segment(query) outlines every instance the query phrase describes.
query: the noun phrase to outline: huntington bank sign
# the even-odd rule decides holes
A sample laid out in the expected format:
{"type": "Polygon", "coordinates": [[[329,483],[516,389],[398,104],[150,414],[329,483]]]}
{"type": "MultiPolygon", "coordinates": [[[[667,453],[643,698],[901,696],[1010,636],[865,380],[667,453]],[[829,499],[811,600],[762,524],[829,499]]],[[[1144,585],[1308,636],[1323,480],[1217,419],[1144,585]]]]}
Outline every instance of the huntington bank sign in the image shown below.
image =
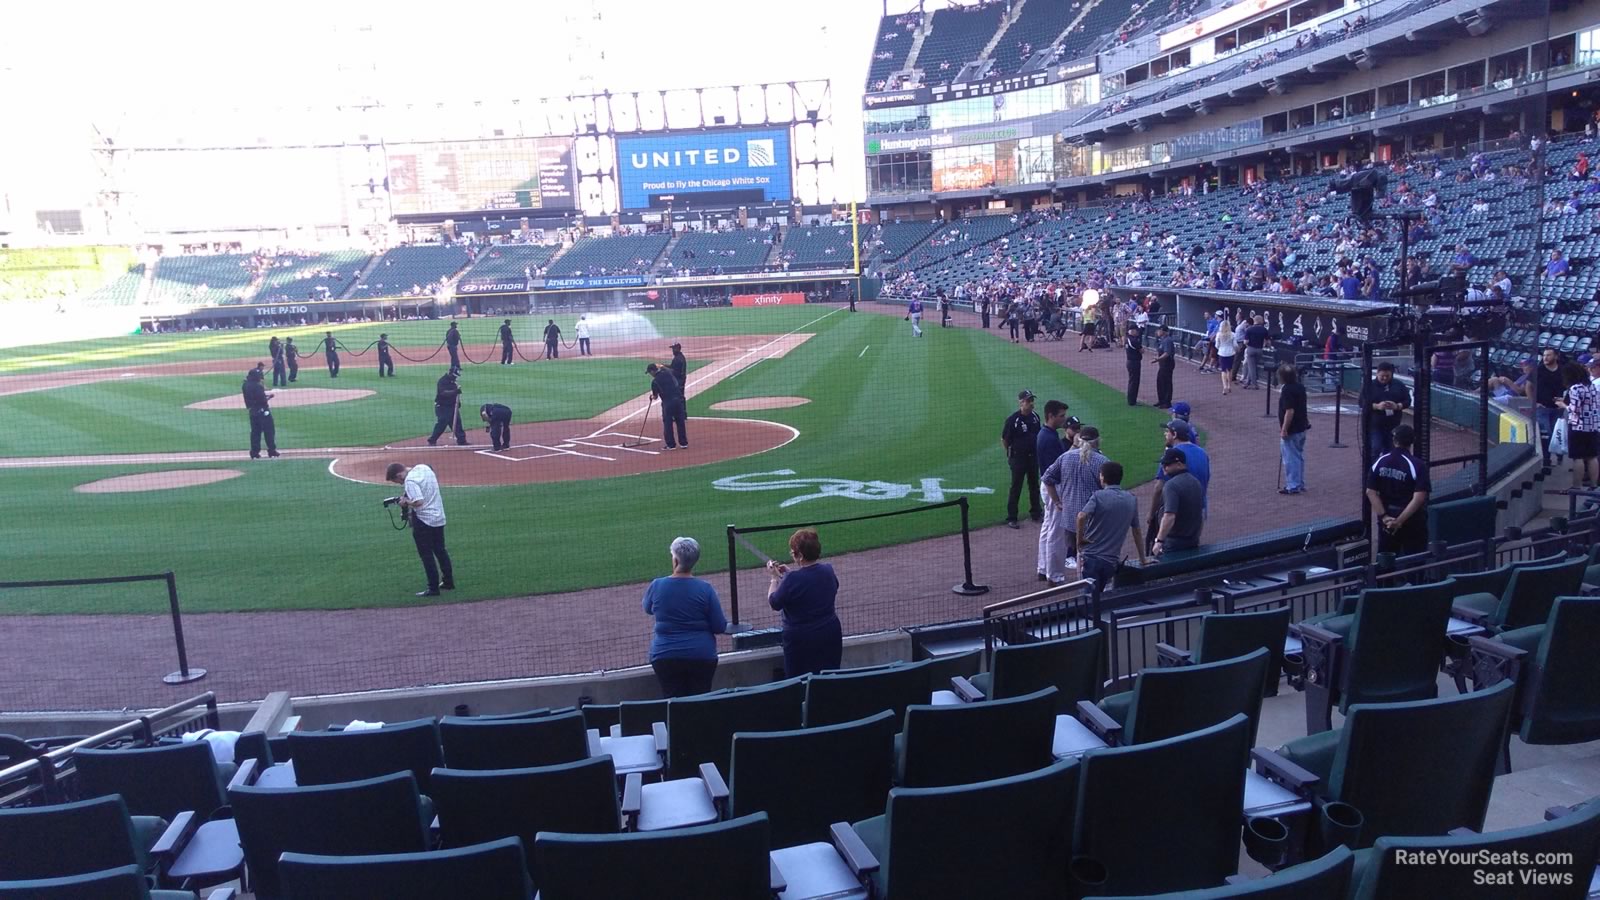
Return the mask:
{"type": "MultiPolygon", "coordinates": [[[[663,205],[668,197],[675,201],[684,195],[736,192],[751,200],[784,201],[791,199],[790,147],[788,130],[765,128],[630,137],[618,139],[619,178],[624,209],[645,209],[663,205]]],[[[676,205],[693,206],[692,199],[676,205]]]]}

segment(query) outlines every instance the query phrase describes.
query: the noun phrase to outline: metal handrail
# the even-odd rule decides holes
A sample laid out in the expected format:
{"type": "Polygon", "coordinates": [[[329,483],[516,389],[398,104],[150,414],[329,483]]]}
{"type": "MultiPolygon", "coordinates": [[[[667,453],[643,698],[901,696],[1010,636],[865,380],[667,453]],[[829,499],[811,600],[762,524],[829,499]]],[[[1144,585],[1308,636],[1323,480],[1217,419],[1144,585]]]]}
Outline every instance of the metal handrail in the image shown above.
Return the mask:
{"type": "Polygon", "coordinates": [[[1086,588],[1093,585],[1092,579],[1083,578],[1076,581],[1056,585],[1031,593],[986,605],[982,609],[983,617],[988,618],[1010,608],[1045,599],[1053,598],[1074,588],[1086,588]]]}
{"type": "MultiPolygon", "coordinates": [[[[75,751],[99,746],[126,737],[141,734],[147,743],[152,741],[156,732],[154,725],[164,719],[172,718],[197,706],[204,705],[215,726],[216,700],[214,692],[205,692],[157,711],[45,753],[38,757],[15,764],[0,771],[0,785],[32,774],[46,763],[53,768],[58,762],[70,758],[75,751]]],[[[1,806],[9,798],[0,798],[1,806]]]]}

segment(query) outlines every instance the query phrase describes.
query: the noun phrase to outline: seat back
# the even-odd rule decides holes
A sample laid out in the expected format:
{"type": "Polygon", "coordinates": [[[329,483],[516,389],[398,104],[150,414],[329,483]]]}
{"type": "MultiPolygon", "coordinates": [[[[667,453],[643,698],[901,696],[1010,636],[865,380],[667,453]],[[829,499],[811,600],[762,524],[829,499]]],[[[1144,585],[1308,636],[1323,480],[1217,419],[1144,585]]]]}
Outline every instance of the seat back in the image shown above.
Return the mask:
{"type": "Polygon", "coordinates": [[[882,815],[894,772],[894,735],[899,722],[893,712],[886,710],[862,720],[830,726],[764,733],[735,733],[729,779],[731,815],[736,817],[764,810],[770,819],[772,841],[778,848],[828,840],[829,825],[882,815]]]}
{"type": "Polygon", "coordinates": [[[1091,629],[1081,634],[1056,640],[1011,645],[995,650],[993,659],[990,699],[1002,699],[1031,693],[1052,686],[1057,688],[1058,711],[1069,712],[1079,700],[1094,701],[1100,699],[1106,676],[1105,634],[1099,629],[1091,629]]]}
{"type": "Polygon", "coordinates": [[[906,787],[934,787],[975,783],[1037,770],[1050,764],[1057,690],[1052,687],[1018,697],[952,706],[913,705],[906,709],[897,783],[906,787]]]}
{"type": "Polygon", "coordinates": [[[49,879],[139,864],[141,855],[135,844],[130,817],[121,796],[111,796],[50,806],[0,808],[0,880],[49,879]]]}
{"type": "Polygon", "coordinates": [[[919,662],[882,667],[859,673],[820,674],[808,678],[804,708],[804,723],[808,728],[859,720],[885,710],[894,710],[897,719],[903,716],[909,705],[927,702],[930,691],[930,668],[935,660],[924,660],[919,662]]]}
{"type": "Polygon", "coordinates": [[[1348,636],[1341,685],[1341,710],[1354,703],[1376,703],[1426,699],[1437,696],[1436,680],[1446,641],[1445,631],[1453,598],[1458,594],[1453,578],[1422,585],[1364,590],[1360,596],[1348,636]]]}
{"type": "MultiPolygon", "coordinates": [[[[1418,837],[1381,837],[1374,843],[1373,856],[1353,894],[1357,900],[1409,900],[1420,897],[1502,897],[1535,896],[1552,900],[1580,900],[1587,897],[1600,847],[1600,802],[1592,801],[1555,820],[1520,828],[1484,834],[1418,837]],[[1400,852],[1441,851],[1469,858],[1482,853],[1544,855],[1536,870],[1540,875],[1569,878],[1564,885],[1553,882],[1536,888],[1518,884],[1508,885],[1501,891],[1474,881],[1474,874],[1486,870],[1474,865],[1400,865],[1400,852]]],[[[1514,870],[1496,865],[1488,870],[1516,875],[1514,870]]]]}
{"type": "Polygon", "coordinates": [[[1066,759],[1034,772],[958,786],[927,788],[895,788],[889,794],[884,826],[887,836],[880,865],[889,897],[1061,897],[1068,896],[1065,860],[1072,840],[1079,762],[1066,759]]]}
{"type": "Polygon", "coordinates": [[[440,721],[439,730],[444,765],[453,769],[503,769],[545,766],[585,759],[589,754],[584,719],[579,712],[562,714],[520,719],[481,719],[446,717],[440,721]]]}
{"type": "Polygon", "coordinates": [[[1232,613],[1211,614],[1203,617],[1194,656],[1195,663],[1208,663],[1242,656],[1258,648],[1265,648],[1270,652],[1264,675],[1264,695],[1275,695],[1282,668],[1282,657],[1293,609],[1287,605],[1273,609],[1232,613]]]}
{"type": "Polygon", "coordinates": [[[1555,599],[1547,628],[1535,654],[1536,680],[1523,687],[1528,692],[1520,728],[1520,736],[1526,743],[1547,744],[1577,743],[1600,739],[1600,654],[1595,645],[1596,636],[1600,634],[1600,597],[1569,596],[1555,599]]]}
{"type": "Polygon", "coordinates": [[[1259,647],[1243,656],[1189,666],[1141,670],[1134,687],[1126,724],[1125,744],[1148,743],[1189,733],[1221,723],[1238,714],[1243,714],[1249,721],[1249,740],[1253,746],[1262,702],[1262,687],[1270,654],[1266,648],[1259,647]]]}
{"type": "MultiPolygon", "coordinates": [[[[618,723],[624,736],[642,736],[651,734],[653,723],[667,721],[668,699],[641,701],[624,701],[618,705],[618,723]]],[[[712,694],[719,694],[723,691],[713,691],[712,694]]]]}
{"type": "Polygon", "coordinates": [[[766,815],[759,813],[723,822],[656,832],[598,835],[541,833],[534,843],[534,869],[540,873],[540,900],[587,900],[591,898],[692,897],[701,900],[766,900],[771,897],[768,823],[766,815]]]}
{"type": "Polygon", "coordinates": [[[1495,568],[1477,572],[1453,573],[1450,577],[1457,581],[1453,596],[1460,597],[1477,593],[1491,594],[1497,597],[1503,596],[1513,573],[1520,566],[1527,566],[1527,561],[1509,563],[1495,568]]]}
{"type": "Polygon", "coordinates": [[[45,879],[13,880],[0,879],[0,900],[147,900],[150,896],[148,882],[137,865],[129,865],[116,868],[76,875],[45,879]]]}
{"type": "Polygon", "coordinates": [[[670,740],[669,769],[674,777],[694,777],[703,763],[712,763],[724,774],[729,772],[732,741],[735,732],[761,732],[791,730],[801,727],[806,686],[804,680],[798,678],[761,687],[730,691],[701,698],[673,699],[668,706],[668,724],[670,740]]]}
{"type": "Polygon", "coordinates": [[[1328,797],[1357,806],[1364,818],[1361,846],[1368,846],[1379,835],[1439,835],[1459,827],[1482,828],[1515,684],[1506,681],[1481,691],[1439,699],[1385,704],[1358,704],[1349,708],[1334,756],[1327,785],[1328,797]]]}
{"type": "Polygon", "coordinates": [[[615,770],[610,756],[544,767],[495,770],[436,769],[433,775],[433,799],[438,816],[442,847],[457,848],[517,836],[529,848],[540,830],[579,833],[614,833],[621,827],[616,791],[615,770]]]}
{"type": "MultiPolygon", "coordinates": [[[[1145,896],[1144,900],[1233,900],[1238,897],[1253,900],[1346,900],[1352,875],[1354,854],[1341,844],[1322,857],[1282,869],[1266,877],[1218,887],[1145,896]]],[[[1090,897],[1085,900],[1110,900],[1105,897],[1090,897]]]]}
{"type": "MultiPolygon", "coordinates": [[[[935,656],[922,661],[926,663],[930,690],[947,689],[951,678],[957,676],[970,678],[980,670],[983,658],[983,649],[975,649],[967,652],[935,656]]],[[[897,718],[904,713],[902,709],[896,712],[897,718]]]]}
{"type": "Polygon", "coordinates": [[[463,848],[425,852],[354,856],[333,856],[286,852],[279,861],[279,875],[285,895],[293,900],[343,900],[354,897],[381,897],[385,900],[430,900],[441,897],[470,897],[476,900],[527,900],[531,895],[521,842],[513,837],[463,848]]]}
{"type": "Polygon", "coordinates": [[[287,788],[233,787],[228,793],[246,862],[257,897],[266,900],[282,896],[277,867],[278,858],[286,851],[336,856],[420,852],[427,849],[426,824],[422,821],[416,784],[410,772],[397,772],[380,777],[345,783],[287,788]]]}
{"type": "Polygon", "coordinates": [[[82,796],[120,794],[131,815],[156,816],[170,820],[181,811],[193,811],[203,820],[225,804],[224,787],[209,745],[204,740],[189,743],[116,750],[77,750],[74,755],[82,796]]]}
{"type": "Polygon", "coordinates": [[[1494,616],[1494,624],[1505,630],[1542,624],[1548,620],[1551,606],[1556,597],[1579,594],[1588,562],[1582,555],[1548,565],[1522,566],[1515,570],[1494,616]]]}
{"type": "Polygon", "coordinates": [[[1103,884],[1083,886],[1088,892],[1108,895],[1154,893],[1219,885],[1238,868],[1245,772],[1250,748],[1248,719],[1240,713],[1223,723],[1184,735],[1150,743],[1091,751],[1083,757],[1074,853],[1101,863],[1107,877],[1103,884]]]}
{"type": "Polygon", "coordinates": [[[433,719],[422,719],[368,730],[340,732],[291,732],[287,737],[298,783],[303,786],[341,783],[369,779],[398,772],[410,772],[420,792],[428,793],[428,781],[431,771],[442,764],[438,727],[433,719]]]}

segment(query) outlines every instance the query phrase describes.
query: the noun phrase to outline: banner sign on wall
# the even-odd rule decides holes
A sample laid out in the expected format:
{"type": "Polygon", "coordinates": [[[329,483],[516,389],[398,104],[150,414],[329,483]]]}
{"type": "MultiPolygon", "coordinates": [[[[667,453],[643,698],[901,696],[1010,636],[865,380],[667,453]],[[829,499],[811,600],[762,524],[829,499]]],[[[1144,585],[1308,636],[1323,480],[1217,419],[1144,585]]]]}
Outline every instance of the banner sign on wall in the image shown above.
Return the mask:
{"type": "Polygon", "coordinates": [[[786,292],[782,293],[738,294],[731,296],[731,302],[734,307],[749,307],[805,304],[806,300],[803,293],[786,292]]]}
{"type": "Polygon", "coordinates": [[[642,276],[584,276],[580,277],[549,278],[544,281],[543,290],[608,288],[617,287],[638,287],[646,284],[646,278],[642,276]]]}
{"type": "Polygon", "coordinates": [[[661,208],[671,200],[708,194],[723,195],[718,199],[757,202],[787,201],[791,199],[791,157],[788,129],[763,128],[664,134],[617,138],[617,164],[623,209],[661,208]]]}

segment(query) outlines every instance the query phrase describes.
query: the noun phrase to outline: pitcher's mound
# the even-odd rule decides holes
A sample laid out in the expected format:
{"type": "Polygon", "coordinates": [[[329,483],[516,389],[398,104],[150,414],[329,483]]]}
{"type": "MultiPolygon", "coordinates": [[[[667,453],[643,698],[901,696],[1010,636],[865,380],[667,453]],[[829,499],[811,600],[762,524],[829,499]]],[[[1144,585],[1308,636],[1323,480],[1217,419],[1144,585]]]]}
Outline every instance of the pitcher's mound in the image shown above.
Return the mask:
{"type": "Polygon", "coordinates": [[[715,410],[735,411],[759,410],[794,407],[811,402],[809,398],[793,396],[774,396],[770,397],[761,397],[739,398],[712,404],[711,408],[715,410]]]}
{"type": "Polygon", "coordinates": [[[103,479],[78,485],[73,490],[82,493],[106,493],[139,492],[171,489],[209,484],[231,479],[243,475],[241,471],[230,469],[197,469],[193,470],[174,470],[134,474],[103,479]]]}
{"type": "MultiPolygon", "coordinates": [[[[269,402],[272,407],[285,407],[323,405],[364,398],[373,395],[375,391],[359,389],[304,388],[277,388],[273,397],[269,402]]],[[[204,410],[244,410],[242,394],[233,394],[190,404],[185,408],[204,410]]]]}

